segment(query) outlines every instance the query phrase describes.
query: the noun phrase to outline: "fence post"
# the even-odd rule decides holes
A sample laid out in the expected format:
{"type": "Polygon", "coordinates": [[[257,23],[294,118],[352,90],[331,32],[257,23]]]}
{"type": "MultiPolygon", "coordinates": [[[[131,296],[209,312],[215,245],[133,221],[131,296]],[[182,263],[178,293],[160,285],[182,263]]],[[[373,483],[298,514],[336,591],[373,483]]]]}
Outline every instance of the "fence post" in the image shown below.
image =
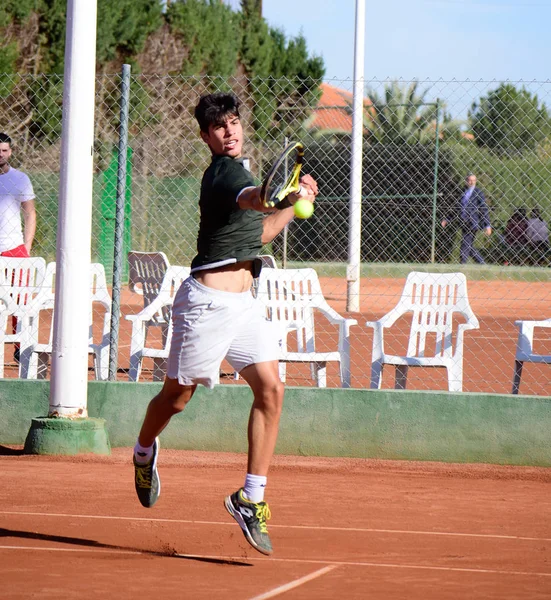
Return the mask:
{"type": "Polygon", "coordinates": [[[124,219],[126,191],[126,176],[128,141],[128,122],[130,87],[130,65],[125,64],[122,67],[121,84],[120,124],[119,131],[118,161],[116,205],[114,251],[111,320],[109,362],[109,380],[116,380],[118,356],[118,345],[120,314],[120,298],[121,292],[124,219]]]}
{"type": "Polygon", "coordinates": [[[351,170],[350,195],[349,237],[348,244],[347,295],[346,310],[350,312],[358,312],[360,308],[360,283],[361,239],[362,235],[361,226],[362,198],[364,107],[364,79],[365,27],[365,0],[356,0],[355,30],[354,71],[354,82],[352,128],[351,170]]]}
{"type": "Polygon", "coordinates": [[[436,108],[435,142],[435,163],[434,168],[433,191],[432,223],[431,248],[431,263],[435,264],[436,231],[437,202],[438,194],[438,170],[439,148],[439,136],[440,132],[439,128],[440,110],[440,101],[437,97],[436,108]]]}

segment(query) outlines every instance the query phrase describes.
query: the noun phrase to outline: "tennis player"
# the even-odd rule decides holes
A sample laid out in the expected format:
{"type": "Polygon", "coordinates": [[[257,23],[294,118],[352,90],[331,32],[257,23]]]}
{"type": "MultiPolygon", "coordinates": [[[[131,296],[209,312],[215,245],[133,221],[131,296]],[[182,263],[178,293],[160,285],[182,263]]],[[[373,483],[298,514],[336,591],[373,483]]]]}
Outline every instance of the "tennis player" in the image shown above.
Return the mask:
{"type": "MultiPolygon", "coordinates": [[[[191,264],[191,276],[183,282],[175,297],[172,311],[173,333],[166,378],[162,390],[149,404],[134,451],[135,485],[138,497],[143,506],[150,507],[157,501],[161,488],[157,465],[159,446],[158,437],[174,415],[182,411],[192,397],[198,384],[211,388],[218,383],[221,362],[225,358],[250,386],[254,397],[248,425],[248,455],[247,472],[243,487],[225,498],[225,507],[240,526],[248,542],[262,554],[272,554],[272,546],[267,527],[270,511],[264,497],[268,471],[277,438],[285,388],[279,379],[278,360],[281,344],[281,333],[266,319],[262,304],[251,295],[252,280],[260,273],[260,261],[257,257],[263,245],[270,242],[294,217],[292,206],[279,210],[269,209],[260,202],[260,190],[242,161],[243,131],[239,113],[240,102],[233,94],[217,93],[201,97],[195,109],[195,117],[199,124],[201,138],[211,149],[212,161],[203,176],[199,201],[200,223],[197,241],[197,254],[191,264]]],[[[301,177],[301,191],[288,197],[290,205],[302,197],[314,202],[318,189],[316,181],[308,174],[301,177]]]]}

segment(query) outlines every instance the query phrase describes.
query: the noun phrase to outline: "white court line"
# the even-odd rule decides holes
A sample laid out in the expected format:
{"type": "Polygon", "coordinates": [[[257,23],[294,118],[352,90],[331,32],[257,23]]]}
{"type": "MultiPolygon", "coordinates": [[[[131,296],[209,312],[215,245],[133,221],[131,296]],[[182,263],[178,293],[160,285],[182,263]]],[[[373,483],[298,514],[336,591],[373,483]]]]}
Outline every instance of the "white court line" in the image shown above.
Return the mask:
{"type": "Polygon", "coordinates": [[[551,572],[531,572],[459,567],[451,567],[428,565],[385,563],[354,561],[342,561],[330,560],[281,558],[269,557],[270,558],[251,556],[247,557],[239,556],[184,554],[179,553],[163,555],[159,552],[132,550],[48,547],[18,546],[0,545],[0,550],[48,551],[59,552],[91,553],[137,555],[155,555],[161,558],[171,558],[178,557],[190,559],[244,562],[274,562],[300,564],[325,565],[336,567],[341,566],[367,567],[378,568],[423,570],[505,575],[509,575],[551,578],[551,572]]]}
{"type": "Polygon", "coordinates": [[[50,547],[42,546],[38,547],[32,546],[20,546],[0,545],[0,550],[23,550],[42,551],[65,552],[95,553],[104,554],[123,554],[128,555],[151,554],[150,552],[144,552],[137,550],[101,549],[96,548],[92,549],[88,548],[70,548],[50,547]]]}
{"type": "Polygon", "coordinates": [[[274,597],[296,588],[331,571],[339,565],[330,565],[300,578],[283,585],[277,587],[265,593],[253,597],[249,600],[267,600],[274,597]]]}
{"type": "MultiPolygon", "coordinates": [[[[330,531],[372,533],[404,534],[411,535],[441,536],[496,539],[530,541],[551,542],[551,538],[508,535],[486,534],[434,531],[387,529],[320,526],[282,525],[271,524],[270,528],[290,529],[320,531],[330,531]]],[[[65,518],[77,518],[134,521],[202,525],[235,526],[235,521],[222,522],[160,518],[130,517],[120,516],[55,513],[12,511],[0,511],[0,515],[20,515],[65,518]]]]}

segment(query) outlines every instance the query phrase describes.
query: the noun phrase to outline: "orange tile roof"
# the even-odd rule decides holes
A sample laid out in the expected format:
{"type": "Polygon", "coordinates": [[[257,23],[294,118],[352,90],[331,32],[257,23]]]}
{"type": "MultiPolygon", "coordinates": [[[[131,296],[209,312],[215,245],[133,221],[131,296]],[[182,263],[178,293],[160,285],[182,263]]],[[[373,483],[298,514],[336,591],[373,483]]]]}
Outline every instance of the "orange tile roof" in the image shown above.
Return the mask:
{"type": "MultiPolygon", "coordinates": [[[[308,129],[348,133],[352,133],[352,123],[353,93],[346,90],[335,87],[323,82],[320,87],[322,91],[320,99],[307,125],[308,129]]],[[[369,98],[364,98],[364,105],[366,109],[366,115],[369,115],[372,104],[369,98]]]]}

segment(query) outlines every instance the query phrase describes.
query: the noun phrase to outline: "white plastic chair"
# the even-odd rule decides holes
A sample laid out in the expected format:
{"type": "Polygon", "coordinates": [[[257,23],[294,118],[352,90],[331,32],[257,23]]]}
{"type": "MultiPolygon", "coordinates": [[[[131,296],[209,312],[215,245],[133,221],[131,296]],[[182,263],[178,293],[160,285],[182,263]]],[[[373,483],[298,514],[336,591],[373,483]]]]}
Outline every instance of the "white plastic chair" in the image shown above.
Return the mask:
{"type": "MultiPolygon", "coordinates": [[[[37,297],[42,294],[44,281],[46,274],[46,261],[41,257],[22,258],[18,257],[0,257],[0,297],[11,300],[3,303],[7,310],[3,312],[2,319],[3,325],[0,344],[4,353],[4,343],[18,343],[20,347],[20,355],[19,376],[22,377],[22,360],[29,354],[29,347],[38,337],[38,322],[32,308],[37,297]],[[8,324],[7,320],[8,316],[17,318],[16,332],[7,332],[8,324]]],[[[1,370],[3,376],[4,361],[2,356],[1,370]]]]}
{"type": "MultiPolygon", "coordinates": [[[[261,260],[262,269],[267,268],[278,269],[277,264],[274,257],[271,255],[260,255],[257,257],[261,260]]],[[[251,289],[253,296],[257,297],[258,282],[258,278],[254,278],[251,289]]],[[[235,375],[235,379],[240,379],[238,374],[236,371],[235,375]]]]}
{"type": "Polygon", "coordinates": [[[449,391],[462,391],[463,373],[463,340],[465,331],[479,328],[479,323],[469,304],[467,293],[467,281],[463,273],[451,273],[445,274],[413,272],[408,275],[400,300],[396,307],[376,322],[367,322],[366,326],[374,328],[371,373],[371,389],[381,388],[382,372],[385,364],[396,365],[395,389],[406,389],[408,368],[417,366],[432,367],[443,367],[447,369],[449,391]],[[390,327],[403,315],[412,312],[412,319],[406,356],[386,355],[384,347],[384,330],[390,327]],[[425,356],[427,334],[435,335],[435,356],[425,356]],[[467,322],[458,325],[453,345],[453,317],[456,312],[463,315],[467,322]]]}
{"type": "Polygon", "coordinates": [[[6,338],[13,337],[13,334],[7,334],[8,320],[9,316],[17,314],[17,306],[9,294],[5,294],[7,295],[0,297],[0,378],[4,378],[4,366],[5,348],[6,338]]]}
{"type": "Polygon", "coordinates": [[[190,274],[190,267],[171,266],[167,269],[158,293],[154,300],[136,315],[126,315],[126,319],[132,322],[132,331],[130,355],[129,381],[138,381],[141,374],[143,358],[149,357],[153,359],[154,366],[153,373],[153,380],[158,381],[162,380],[166,371],[166,366],[172,335],[171,311],[175,294],[182,283],[190,274]],[[167,322],[166,335],[162,334],[162,348],[154,348],[146,346],[147,340],[147,328],[159,313],[164,314],[167,322]]]}
{"type": "Polygon", "coordinates": [[[544,364],[551,364],[551,355],[542,355],[534,352],[533,348],[534,340],[534,331],[536,327],[551,328],[551,319],[536,321],[515,321],[515,325],[519,327],[519,331],[516,349],[512,390],[512,394],[518,394],[521,381],[523,366],[525,362],[544,364]]]}
{"type": "MultiPolygon", "coordinates": [[[[91,263],[90,268],[90,312],[89,345],[88,352],[94,355],[94,362],[95,378],[99,380],[108,380],[109,359],[111,308],[111,298],[107,286],[105,272],[103,265],[99,263],[91,263]],[[97,304],[101,305],[103,316],[101,332],[101,339],[96,343],[94,339],[93,331],[94,309],[97,304]]],[[[38,325],[41,311],[54,309],[55,297],[55,285],[56,263],[51,261],[47,266],[42,288],[40,295],[36,297],[29,309],[31,311],[36,324],[36,333],[27,351],[22,348],[21,353],[21,377],[32,379],[45,379],[53,347],[53,315],[51,322],[48,343],[38,343],[38,325]]]]}
{"type": "Polygon", "coordinates": [[[312,376],[318,387],[326,387],[326,367],[328,362],[338,362],[342,388],[349,388],[351,384],[350,361],[350,326],[357,324],[356,320],[343,317],[328,305],[323,295],[316,271],[310,268],[300,269],[268,269],[262,270],[259,280],[258,299],[265,304],[269,320],[279,322],[284,330],[282,354],[280,361],[280,379],[285,382],[286,374],[286,363],[311,363],[312,376]],[[332,324],[337,325],[339,329],[338,346],[336,350],[331,352],[319,351],[316,347],[314,316],[316,309],[332,324]],[[297,336],[297,352],[288,351],[287,337],[292,332],[297,336]]]}
{"type": "Polygon", "coordinates": [[[264,268],[278,268],[275,259],[272,255],[260,255],[258,257],[261,261],[263,269],[264,268]]]}
{"type": "MultiPolygon", "coordinates": [[[[170,265],[169,261],[165,253],[161,252],[149,252],[131,251],[128,254],[129,272],[129,286],[132,292],[136,293],[143,296],[143,308],[145,308],[154,301],[160,291],[164,276],[170,265]]],[[[166,315],[161,311],[154,316],[150,325],[167,325],[166,315]]]]}

